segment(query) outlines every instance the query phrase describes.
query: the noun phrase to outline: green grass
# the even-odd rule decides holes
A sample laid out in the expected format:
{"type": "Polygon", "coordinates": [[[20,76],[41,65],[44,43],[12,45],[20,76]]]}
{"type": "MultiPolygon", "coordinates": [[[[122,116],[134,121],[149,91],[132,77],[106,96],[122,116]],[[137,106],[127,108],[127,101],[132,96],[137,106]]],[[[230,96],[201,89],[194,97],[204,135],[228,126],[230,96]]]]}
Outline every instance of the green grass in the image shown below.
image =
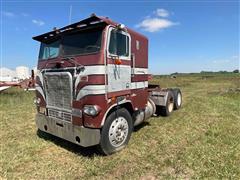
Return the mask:
{"type": "Polygon", "coordinates": [[[183,105],[181,109],[175,112],[169,117],[153,117],[146,123],[141,126],[133,133],[128,146],[122,151],[118,153],[107,157],[99,155],[94,147],[88,148],[83,148],[52,136],[46,135],[37,135],[34,118],[36,110],[33,104],[34,92],[25,92],[20,89],[12,88],[5,91],[0,94],[0,117],[1,129],[0,133],[1,143],[1,150],[0,154],[1,160],[0,173],[0,177],[10,179],[16,178],[25,179],[50,179],[54,178],[67,179],[111,179],[115,178],[124,179],[138,179],[141,177],[155,177],[159,179],[193,179],[197,178],[230,179],[240,179],[240,75],[218,75],[204,79],[199,75],[190,76],[185,75],[172,79],[168,76],[155,77],[151,82],[159,84],[163,87],[181,87],[183,94],[183,105]]]}

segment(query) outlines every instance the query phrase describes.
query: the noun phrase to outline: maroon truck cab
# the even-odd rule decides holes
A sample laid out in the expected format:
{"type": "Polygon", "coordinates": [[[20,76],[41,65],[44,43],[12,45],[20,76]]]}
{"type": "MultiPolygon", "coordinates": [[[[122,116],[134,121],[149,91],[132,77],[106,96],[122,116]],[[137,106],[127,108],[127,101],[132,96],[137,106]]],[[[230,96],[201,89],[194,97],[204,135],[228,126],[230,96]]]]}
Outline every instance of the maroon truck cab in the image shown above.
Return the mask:
{"type": "Polygon", "coordinates": [[[36,79],[36,101],[37,109],[36,122],[38,129],[62,138],[85,147],[87,146],[98,145],[104,154],[110,154],[121,149],[128,143],[133,127],[139,124],[150,117],[154,114],[158,114],[169,115],[175,107],[177,110],[181,105],[181,93],[179,89],[162,89],[158,86],[152,85],[148,85],[148,39],[144,36],[128,28],[121,24],[116,23],[107,18],[92,15],[91,17],[59,29],[34,37],[33,39],[41,42],[38,64],[38,71],[36,79]]]}

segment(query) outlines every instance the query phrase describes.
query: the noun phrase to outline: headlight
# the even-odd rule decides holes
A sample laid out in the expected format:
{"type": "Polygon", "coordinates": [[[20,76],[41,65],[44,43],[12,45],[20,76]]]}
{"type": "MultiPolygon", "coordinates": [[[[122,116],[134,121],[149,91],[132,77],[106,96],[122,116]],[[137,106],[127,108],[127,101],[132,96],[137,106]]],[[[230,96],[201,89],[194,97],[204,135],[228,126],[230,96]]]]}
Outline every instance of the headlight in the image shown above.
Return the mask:
{"type": "Polygon", "coordinates": [[[100,110],[101,110],[99,106],[95,105],[85,105],[83,109],[83,112],[88,115],[91,116],[95,116],[99,114],[100,110]]]}

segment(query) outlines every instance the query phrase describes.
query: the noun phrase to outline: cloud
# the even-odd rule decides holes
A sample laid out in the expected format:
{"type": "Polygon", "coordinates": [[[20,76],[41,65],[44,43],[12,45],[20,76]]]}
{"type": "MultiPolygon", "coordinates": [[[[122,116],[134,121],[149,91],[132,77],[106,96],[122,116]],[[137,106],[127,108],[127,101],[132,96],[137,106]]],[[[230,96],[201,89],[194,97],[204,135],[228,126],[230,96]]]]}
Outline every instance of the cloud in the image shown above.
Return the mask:
{"type": "Polygon", "coordinates": [[[239,56],[238,55],[234,55],[225,59],[218,59],[211,61],[215,64],[222,64],[235,63],[237,59],[237,62],[239,60],[239,56]]]}
{"type": "Polygon", "coordinates": [[[168,11],[164,9],[160,9],[160,8],[154,11],[153,11],[152,15],[150,15],[146,16],[144,20],[135,26],[138,28],[142,28],[144,31],[151,32],[156,32],[162,29],[165,29],[175,25],[181,24],[180,23],[172,21],[166,18],[170,15],[168,11]]]}
{"type": "Polygon", "coordinates": [[[23,13],[25,12],[21,13],[22,16],[27,17],[30,15],[27,13],[23,13]]]}
{"type": "Polygon", "coordinates": [[[10,17],[9,18],[21,16],[26,17],[31,16],[29,14],[24,12],[19,14],[14,13],[9,11],[2,11],[1,14],[6,17],[10,17]]]}
{"type": "Polygon", "coordinates": [[[230,58],[235,59],[237,59],[238,61],[239,57],[238,55],[234,55],[230,58]]]}
{"type": "Polygon", "coordinates": [[[40,20],[33,19],[32,22],[33,23],[39,26],[42,26],[46,23],[44,21],[40,20]]]}
{"type": "Polygon", "coordinates": [[[222,64],[229,63],[231,61],[228,59],[222,59],[218,60],[214,60],[213,63],[216,64],[222,64]]]}
{"type": "Polygon", "coordinates": [[[177,25],[180,23],[176,23],[166,19],[158,18],[148,18],[144,20],[139,24],[138,23],[137,27],[142,28],[143,28],[143,30],[150,32],[154,32],[158,31],[162,29],[168,28],[175,25],[177,25]]]}
{"type": "Polygon", "coordinates": [[[155,12],[156,15],[160,17],[168,17],[169,16],[169,12],[167,10],[163,9],[157,9],[155,12]]]}
{"type": "Polygon", "coordinates": [[[16,27],[15,30],[18,31],[22,31],[20,32],[25,31],[27,31],[29,29],[25,27],[21,28],[22,27],[16,27]]]}
{"type": "Polygon", "coordinates": [[[6,17],[11,17],[9,18],[14,17],[15,17],[15,14],[11,12],[7,11],[2,11],[1,14],[6,17]]]}

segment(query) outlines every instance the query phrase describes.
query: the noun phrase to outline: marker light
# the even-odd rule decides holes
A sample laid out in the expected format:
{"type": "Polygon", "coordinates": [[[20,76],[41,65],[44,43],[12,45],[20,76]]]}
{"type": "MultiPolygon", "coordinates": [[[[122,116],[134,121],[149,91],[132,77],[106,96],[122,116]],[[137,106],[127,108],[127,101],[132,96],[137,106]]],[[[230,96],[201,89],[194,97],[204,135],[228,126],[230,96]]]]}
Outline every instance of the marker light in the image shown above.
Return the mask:
{"type": "Polygon", "coordinates": [[[116,59],[115,62],[116,65],[118,65],[122,64],[122,61],[120,59],[116,59]]]}
{"type": "Polygon", "coordinates": [[[34,104],[39,105],[41,101],[41,99],[40,98],[36,98],[35,100],[34,98],[34,104]]]}

